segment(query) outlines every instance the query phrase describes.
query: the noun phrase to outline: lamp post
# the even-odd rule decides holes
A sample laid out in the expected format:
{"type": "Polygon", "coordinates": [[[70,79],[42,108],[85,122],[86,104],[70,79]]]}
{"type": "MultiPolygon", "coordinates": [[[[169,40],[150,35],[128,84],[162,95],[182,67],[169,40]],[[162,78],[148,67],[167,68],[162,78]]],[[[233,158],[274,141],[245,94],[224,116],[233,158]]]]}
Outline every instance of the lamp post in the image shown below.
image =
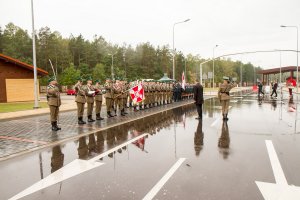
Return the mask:
{"type": "Polygon", "coordinates": [[[175,25],[182,23],[184,23],[190,21],[190,19],[186,19],[186,20],[174,23],[173,26],[173,78],[175,81],[175,52],[174,41],[175,29],[175,25]]]}
{"type": "Polygon", "coordinates": [[[297,107],[298,109],[298,90],[299,88],[298,83],[299,79],[298,74],[299,70],[298,69],[299,68],[298,63],[298,26],[288,26],[282,25],[279,27],[286,28],[296,28],[297,39],[296,43],[297,42],[296,52],[297,58],[297,68],[296,66],[297,71],[296,84],[297,89],[296,87],[296,97],[297,101],[296,106],[295,123],[295,134],[296,132],[296,128],[298,111],[297,107]]]}
{"type": "Polygon", "coordinates": [[[219,47],[217,46],[219,45],[215,45],[213,49],[213,89],[214,87],[214,63],[215,57],[214,59],[215,54],[214,56],[215,48],[219,47]]]}
{"type": "Polygon", "coordinates": [[[113,68],[114,60],[114,56],[117,52],[113,53],[109,53],[108,55],[112,57],[112,61],[111,70],[111,75],[113,81],[114,79],[114,66],[113,68]]]}
{"type": "Polygon", "coordinates": [[[36,57],[36,51],[35,36],[34,19],[34,15],[33,0],[31,0],[31,6],[32,22],[32,42],[33,54],[33,58],[34,74],[34,107],[32,108],[36,109],[39,108],[38,97],[38,89],[37,74],[36,57]]]}

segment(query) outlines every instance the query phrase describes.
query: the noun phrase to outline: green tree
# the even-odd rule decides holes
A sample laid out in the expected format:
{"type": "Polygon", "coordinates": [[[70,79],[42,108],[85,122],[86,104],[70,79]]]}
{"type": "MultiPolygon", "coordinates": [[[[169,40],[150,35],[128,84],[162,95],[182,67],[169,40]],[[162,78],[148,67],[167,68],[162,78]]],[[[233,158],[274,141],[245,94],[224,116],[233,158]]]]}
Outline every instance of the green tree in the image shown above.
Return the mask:
{"type": "Polygon", "coordinates": [[[78,77],[80,77],[80,70],[76,69],[75,69],[74,65],[70,65],[70,67],[66,68],[63,72],[61,76],[61,82],[60,80],[61,85],[68,85],[66,86],[74,85],[76,82],[78,77]]]}
{"type": "Polygon", "coordinates": [[[96,79],[94,80],[98,79],[102,82],[106,79],[105,68],[105,66],[103,64],[99,63],[98,63],[93,70],[93,79],[96,79]]]}

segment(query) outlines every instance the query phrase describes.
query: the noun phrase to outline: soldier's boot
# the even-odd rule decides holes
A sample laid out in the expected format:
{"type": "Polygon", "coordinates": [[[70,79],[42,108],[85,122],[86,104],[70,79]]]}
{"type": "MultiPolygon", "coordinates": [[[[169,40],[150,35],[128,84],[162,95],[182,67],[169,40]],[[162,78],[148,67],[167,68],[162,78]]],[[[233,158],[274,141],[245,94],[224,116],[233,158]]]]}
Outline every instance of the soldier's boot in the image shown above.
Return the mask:
{"type": "Polygon", "coordinates": [[[62,128],[58,127],[57,122],[56,120],[55,125],[57,129],[58,130],[62,130],[60,129],[62,128]]]}
{"type": "Polygon", "coordinates": [[[114,116],[117,116],[117,110],[115,108],[114,112],[115,112],[114,116]]]}
{"type": "Polygon", "coordinates": [[[86,124],[86,122],[82,120],[84,119],[82,117],[78,117],[78,124],[82,125],[80,124],[86,124]]]}
{"type": "Polygon", "coordinates": [[[226,120],[226,118],[225,114],[221,114],[223,115],[223,120],[226,120]]]}
{"type": "Polygon", "coordinates": [[[52,127],[52,131],[58,131],[57,127],[55,126],[55,122],[51,122],[52,127]]]}
{"type": "Polygon", "coordinates": [[[94,122],[96,120],[92,119],[92,115],[89,115],[88,118],[88,122],[94,122]]]}
{"type": "Polygon", "coordinates": [[[137,112],[138,111],[136,106],[134,106],[134,112],[137,112]]]}
{"type": "Polygon", "coordinates": [[[96,120],[102,120],[105,119],[101,117],[99,112],[97,115],[96,113],[96,120]]]}
{"type": "Polygon", "coordinates": [[[109,110],[107,113],[108,118],[114,117],[109,110]]]}
{"type": "Polygon", "coordinates": [[[125,116],[124,109],[122,109],[121,112],[121,116],[125,116]]]}
{"type": "Polygon", "coordinates": [[[123,112],[125,115],[128,114],[125,110],[124,108],[123,111],[123,112]]]}

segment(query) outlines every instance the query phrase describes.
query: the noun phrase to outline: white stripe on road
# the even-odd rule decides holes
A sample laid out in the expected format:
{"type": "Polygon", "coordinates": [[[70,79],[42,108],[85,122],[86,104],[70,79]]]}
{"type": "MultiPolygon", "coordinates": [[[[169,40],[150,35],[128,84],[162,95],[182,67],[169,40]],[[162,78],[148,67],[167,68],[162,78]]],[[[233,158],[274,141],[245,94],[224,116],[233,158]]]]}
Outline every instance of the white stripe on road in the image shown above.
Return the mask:
{"type": "Polygon", "coordinates": [[[148,193],[143,199],[144,200],[152,200],[154,197],[160,190],[164,185],[176,171],[180,166],[186,159],[187,158],[180,158],[171,168],[161,179],[148,193]]]}
{"type": "Polygon", "coordinates": [[[275,150],[273,144],[271,140],[267,140],[265,141],[267,148],[271,164],[273,171],[274,176],[277,184],[286,185],[288,185],[287,181],[281,166],[275,150]]]}
{"type": "Polygon", "coordinates": [[[219,119],[216,119],[211,125],[212,128],[214,126],[218,123],[219,119]]]}

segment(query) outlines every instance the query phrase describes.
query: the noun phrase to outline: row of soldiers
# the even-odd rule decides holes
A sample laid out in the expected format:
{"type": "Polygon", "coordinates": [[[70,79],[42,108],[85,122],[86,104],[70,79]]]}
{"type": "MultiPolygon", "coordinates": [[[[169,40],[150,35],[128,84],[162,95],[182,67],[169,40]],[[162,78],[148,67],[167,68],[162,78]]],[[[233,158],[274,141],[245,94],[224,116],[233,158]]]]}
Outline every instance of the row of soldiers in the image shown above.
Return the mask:
{"type": "MultiPolygon", "coordinates": [[[[115,82],[108,78],[103,86],[98,79],[93,82],[91,77],[87,78],[85,85],[84,80],[79,77],[77,82],[75,85],[75,89],[76,93],[75,100],[77,107],[78,124],[87,124],[83,119],[85,104],[87,104],[87,122],[96,122],[93,118],[93,112],[95,106],[95,112],[96,120],[101,120],[105,119],[101,115],[101,111],[103,99],[104,97],[106,102],[107,117],[109,118],[117,116],[117,109],[122,117],[129,113],[124,110],[130,106],[136,111],[143,109],[147,109],[156,106],[173,103],[173,95],[174,87],[173,83],[164,83],[156,81],[144,81],[140,83],[136,81],[132,82],[128,82],[122,79],[117,79],[115,82]],[[143,85],[144,92],[144,97],[142,102],[135,104],[130,97],[129,89],[139,84],[143,85]]],[[[50,108],[50,113],[52,126],[52,130],[56,131],[60,130],[57,124],[59,109],[61,102],[57,82],[54,78],[50,78],[47,90],[48,103],[50,108]]]]}

